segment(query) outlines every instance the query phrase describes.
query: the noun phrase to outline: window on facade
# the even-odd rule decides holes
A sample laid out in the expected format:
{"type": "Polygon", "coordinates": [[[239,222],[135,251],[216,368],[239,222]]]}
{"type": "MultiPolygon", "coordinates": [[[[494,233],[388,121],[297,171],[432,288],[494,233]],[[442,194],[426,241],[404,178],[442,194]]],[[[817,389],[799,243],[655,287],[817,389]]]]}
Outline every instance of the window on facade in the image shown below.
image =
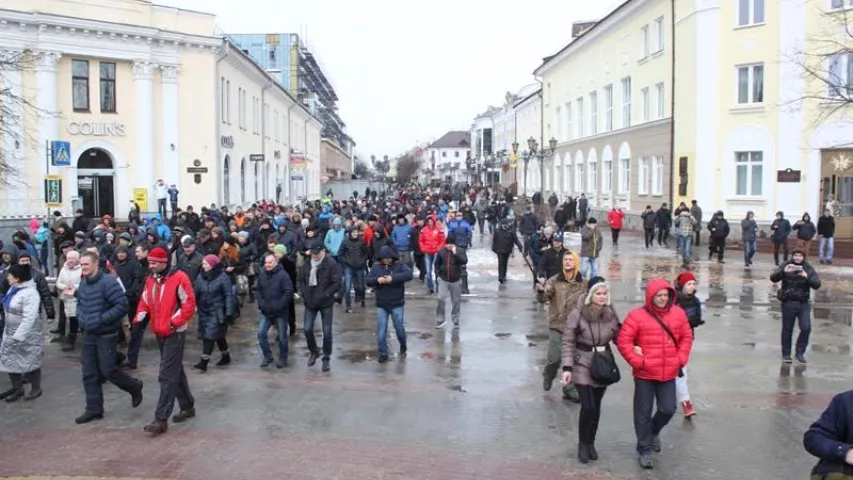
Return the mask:
{"type": "Polygon", "coordinates": [[[578,108],[578,114],[577,137],[580,138],[585,135],[584,126],[585,120],[584,103],[584,99],[581,97],[576,100],[577,110],[578,108]]]}
{"type": "Polygon", "coordinates": [[[765,19],[765,0],[738,0],[738,26],[744,26],[764,23],[765,19]]]}
{"type": "Polygon", "coordinates": [[[613,171],[612,166],[612,160],[603,161],[602,181],[602,185],[601,192],[608,195],[611,191],[613,171]]]}
{"type": "Polygon", "coordinates": [[[574,124],[573,119],[573,111],[572,104],[573,103],[569,102],[565,104],[566,120],[567,120],[566,127],[566,132],[565,139],[570,141],[573,137],[574,133],[573,128],[574,124]]]}
{"type": "Polygon", "coordinates": [[[619,193],[627,195],[630,191],[630,162],[631,162],[630,158],[622,158],[619,162],[619,193]]]}
{"type": "Polygon", "coordinates": [[[831,0],[831,8],[834,9],[839,9],[847,7],[853,7],[853,0],[831,0]]]}
{"type": "Polygon", "coordinates": [[[650,109],[649,105],[650,101],[649,96],[649,91],[648,87],[646,87],[641,89],[641,102],[642,113],[641,111],[642,116],[641,121],[649,121],[649,109],[650,109]]]}
{"type": "Polygon", "coordinates": [[[443,158],[447,156],[447,152],[446,151],[443,151],[442,150],[441,155],[443,158]]]}
{"type": "Polygon", "coordinates": [[[655,26],[655,53],[663,51],[665,42],[664,32],[665,33],[664,21],[664,17],[662,16],[656,19],[654,24],[655,26]]]}
{"type": "Polygon", "coordinates": [[[273,120],[274,118],[273,125],[274,138],[277,142],[280,138],[279,135],[279,114],[277,110],[275,110],[273,114],[273,120]]]}
{"type": "Polygon", "coordinates": [[[663,195],[663,189],[664,164],[662,156],[653,156],[652,161],[651,182],[652,186],[651,190],[653,195],[663,195]]]}
{"type": "Polygon", "coordinates": [[[597,163],[594,161],[590,161],[588,167],[588,177],[587,190],[590,192],[597,192],[597,187],[598,180],[597,163]]]}
{"type": "Polygon", "coordinates": [[[621,80],[622,90],[622,104],[623,128],[631,127],[631,90],[632,86],[631,77],[626,77],[621,80]]]}
{"type": "Polygon", "coordinates": [[[754,104],[763,103],[763,87],[764,67],[762,63],[761,65],[751,65],[738,67],[737,71],[738,77],[738,104],[754,104]]]}
{"type": "Polygon", "coordinates": [[[460,152],[459,151],[455,151],[454,153],[454,157],[457,158],[461,157],[460,156],[460,152]]]}
{"type": "Polygon", "coordinates": [[[597,92],[594,91],[589,94],[590,108],[590,134],[595,136],[598,132],[598,111],[597,92]]]}
{"type": "Polygon", "coordinates": [[[270,49],[269,52],[269,61],[271,62],[275,62],[276,60],[276,53],[275,49],[270,49]]]}
{"type": "Polygon", "coordinates": [[[736,196],[762,196],[763,172],[763,152],[757,151],[752,152],[735,152],[736,172],[736,196]]]}
{"type": "Polygon", "coordinates": [[[223,200],[226,205],[230,203],[230,157],[226,156],[224,160],[223,167],[223,200]]]}
{"type": "Polygon", "coordinates": [[[240,202],[243,203],[246,201],[246,162],[245,158],[242,158],[240,166],[240,202]]]}
{"type": "Polygon", "coordinates": [[[828,86],[828,96],[833,98],[840,97],[846,97],[853,92],[853,53],[848,52],[834,54],[828,57],[828,76],[827,80],[828,86]]]}
{"type": "Polygon", "coordinates": [[[102,113],[116,113],[116,64],[109,62],[99,62],[100,109],[102,113]]]}
{"type": "Polygon", "coordinates": [[[649,56],[649,44],[650,38],[649,25],[644,25],[641,29],[641,33],[640,58],[644,59],[649,56]]]}
{"type": "Polygon", "coordinates": [[[88,112],[90,108],[89,101],[89,62],[85,60],[72,60],[72,96],[73,110],[79,112],[88,112]]]}
{"type": "Polygon", "coordinates": [[[649,162],[649,158],[641,157],[639,160],[638,185],[638,194],[642,195],[646,195],[649,193],[650,173],[649,162]]]}
{"type": "Polygon", "coordinates": [[[575,166],[575,185],[574,187],[576,195],[577,194],[584,192],[583,188],[584,168],[583,163],[584,162],[578,161],[575,166]]]}
{"type": "Polygon", "coordinates": [[[563,126],[563,113],[561,107],[557,106],[555,111],[556,129],[557,136],[556,136],[558,140],[564,140],[563,135],[564,131],[563,126]]]}
{"type": "Polygon", "coordinates": [[[665,96],[664,83],[659,83],[655,85],[656,95],[656,113],[655,118],[658,119],[664,118],[665,108],[665,96]]]}
{"type": "Polygon", "coordinates": [[[225,123],[227,119],[227,98],[226,81],[224,77],[221,77],[220,82],[220,98],[221,122],[225,123]]]}
{"type": "Polygon", "coordinates": [[[608,132],[612,131],[613,127],[613,88],[611,84],[604,87],[605,116],[604,132],[608,132]]]}
{"type": "Polygon", "coordinates": [[[242,130],[244,127],[244,118],[243,114],[244,110],[244,102],[243,91],[242,87],[238,87],[238,99],[237,97],[238,104],[238,127],[242,130]]]}

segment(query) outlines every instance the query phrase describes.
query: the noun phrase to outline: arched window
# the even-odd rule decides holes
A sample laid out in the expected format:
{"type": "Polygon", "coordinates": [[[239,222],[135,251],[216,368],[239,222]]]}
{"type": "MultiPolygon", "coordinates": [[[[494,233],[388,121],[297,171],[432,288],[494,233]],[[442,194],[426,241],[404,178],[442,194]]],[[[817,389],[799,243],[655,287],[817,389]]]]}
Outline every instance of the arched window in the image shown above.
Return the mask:
{"type": "Polygon", "coordinates": [[[223,201],[226,206],[230,203],[230,158],[227,154],[224,159],[223,168],[223,201]]]}
{"type": "Polygon", "coordinates": [[[241,161],[240,170],[240,204],[245,203],[246,193],[246,161],[244,157],[241,161]]]}

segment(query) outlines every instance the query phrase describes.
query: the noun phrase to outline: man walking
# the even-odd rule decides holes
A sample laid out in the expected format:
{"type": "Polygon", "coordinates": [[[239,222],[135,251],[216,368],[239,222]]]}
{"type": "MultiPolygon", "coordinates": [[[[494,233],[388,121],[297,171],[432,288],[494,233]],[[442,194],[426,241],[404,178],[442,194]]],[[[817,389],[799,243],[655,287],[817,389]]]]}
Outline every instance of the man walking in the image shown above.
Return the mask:
{"type": "Polygon", "coordinates": [[[144,431],[154,435],[165,433],[168,428],[168,420],[172,413],[176,398],[181,411],[171,419],[177,424],[195,416],[194,401],[183,366],[183,359],[188,323],[196,312],[196,300],[190,279],[183,271],[171,268],[169,254],[162,248],[158,247],[151,250],[148,255],[148,263],[151,274],[147,277],[139,303],[134,323],[142,323],[147,317],[151,332],[155,335],[160,353],[160,367],[159,372],[160,394],[153,421],[144,427],[144,431]]]}
{"type": "Polygon", "coordinates": [[[466,249],[456,246],[456,238],[451,236],[444,247],[437,252],[435,262],[437,281],[439,286],[436,310],[436,329],[442,328],[446,323],[446,301],[449,296],[451,302],[451,319],[455,328],[459,328],[462,288],[462,272],[468,261],[466,249]]]}
{"type": "MultiPolygon", "coordinates": [[[[511,221],[507,220],[503,220],[498,229],[494,232],[492,242],[492,251],[497,255],[498,265],[498,276],[499,284],[503,285],[506,281],[506,277],[508,262],[509,258],[513,251],[513,246],[517,247],[519,251],[523,251],[523,247],[514,231],[511,230],[511,221]]],[[[457,236],[455,236],[457,243],[467,241],[461,239],[457,236]]]]}
{"type": "Polygon", "coordinates": [[[322,347],[322,371],[327,373],[330,369],[330,358],[332,351],[332,332],[333,306],[341,292],[342,284],[342,276],[338,263],[327,255],[322,244],[317,243],[312,246],[309,259],[303,265],[298,276],[298,290],[303,297],[304,305],[304,323],[303,327],[309,352],[308,367],[314,366],[320,354],[314,332],[314,327],[317,315],[321,316],[323,336],[322,347]]]}
{"type": "Polygon", "coordinates": [[[122,327],[121,322],[128,310],[127,298],[118,281],[100,270],[98,254],[85,252],[80,259],[82,279],[78,289],[68,285],[62,295],[74,295],[77,300],[77,319],[80,329],[83,333],[83,344],[81,354],[81,361],[86,402],[86,411],[74,420],[79,425],[102,419],[104,414],[102,383],[107,380],[131,395],[132,405],[135,409],[141,404],[143,397],[143,383],[120,370],[116,364],[118,337],[118,332],[122,327]]]}
{"type": "Polygon", "coordinates": [[[406,335],[404,321],[405,289],[405,283],[413,279],[413,272],[407,263],[398,260],[398,255],[392,247],[384,246],[378,251],[377,262],[372,267],[366,278],[366,284],[374,289],[377,309],[377,333],[379,354],[378,363],[384,363],[388,361],[387,331],[388,327],[388,318],[391,317],[400,347],[400,357],[405,356],[407,349],[406,335]]]}
{"type": "Polygon", "coordinates": [[[287,366],[288,360],[288,324],[290,308],[293,301],[294,288],[289,275],[273,253],[265,253],[263,260],[263,271],[259,273],[255,287],[257,294],[257,302],[259,313],[258,339],[263,359],[260,367],[265,368],[272,364],[274,360],[269,344],[269,330],[274,325],[278,335],[279,359],[275,368],[283,368],[287,366]]]}
{"type": "Polygon", "coordinates": [[[691,202],[690,212],[692,216],[695,220],[694,228],[695,236],[694,246],[699,247],[700,245],[701,224],[702,222],[703,213],[702,209],[698,204],[697,200],[693,199],[691,202]]]}

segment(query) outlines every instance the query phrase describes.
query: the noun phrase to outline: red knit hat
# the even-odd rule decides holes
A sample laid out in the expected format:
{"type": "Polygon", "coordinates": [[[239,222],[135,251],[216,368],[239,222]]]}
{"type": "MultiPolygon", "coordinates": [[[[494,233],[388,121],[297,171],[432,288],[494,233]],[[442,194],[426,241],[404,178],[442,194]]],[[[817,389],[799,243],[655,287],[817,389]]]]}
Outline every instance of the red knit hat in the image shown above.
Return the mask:
{"type": "Polygon", "coordinates": [[[679,288],[683,287],[688,281],[695,281],[697,280],[693,272],[689,271],[683,271],[678,275],[676,279],[676,283],[679,288]]]}
{"type": "Polygon", "coordinates": [[[149,262],[168,263],[168,254],[165,249],[161,248],[162,247],[158,247],[153,249],[149,252],[148,257],[149,262]]]}

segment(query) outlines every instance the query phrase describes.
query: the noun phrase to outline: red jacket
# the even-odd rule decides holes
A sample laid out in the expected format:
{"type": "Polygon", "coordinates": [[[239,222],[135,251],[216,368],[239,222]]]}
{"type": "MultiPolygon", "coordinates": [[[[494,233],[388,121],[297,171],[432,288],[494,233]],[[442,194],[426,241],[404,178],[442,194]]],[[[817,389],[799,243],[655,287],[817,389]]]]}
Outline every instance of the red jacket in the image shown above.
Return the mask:
{"type": "Polygon", "coordinates": [[[156,278],[152,275],[147,276],[145,284],[138,306],[134,323],[139,323],[148,315],[151,332],[159,337],[167,337],[178,331],[186,331],[188,323],[196,312],[196,300],[190,279],[183,271],[176,270],[168,275],[156,278]]]}
{"type": "Polygon", "coordinates": [[[420,230],[419,243],[420,249],[424,254],[435,255],[445,244],[445,235],[443,229],[436,225],[435,219],[431,216],[427,221],[427,224],[420,230]]]}
{"type": "Polygon", "coordinates": [[[633,377],[641,379],[660,381],[668,381],[676,378],[680,369],[687,364],[693,341],[692,333],[685,311],[675,304],[676,292],[665,279],[656,278],[649,281],[645,294],[645,306],[634,310],[629,313],[620,329],[616,343],[619,351],[633,369],[633,377]],[[661,325],[656,321],[649,311],[655,311],[652,301],[656,293],[663,289],[668,289],[670,293],[669,303],[663,312],[658,311],[658,316],[669,327],[678,343],[677,348],[661,325]],[[635,345],[642,347],[642,355],[635,354],[633,349],[635,345]]]}
{"type": "Polygon", "coordinates": [[[609,213],[607,218],[611,229],[621,229],[623,226],[623,222],[625,215],[624,211],[612,209],[609,213]]]}

